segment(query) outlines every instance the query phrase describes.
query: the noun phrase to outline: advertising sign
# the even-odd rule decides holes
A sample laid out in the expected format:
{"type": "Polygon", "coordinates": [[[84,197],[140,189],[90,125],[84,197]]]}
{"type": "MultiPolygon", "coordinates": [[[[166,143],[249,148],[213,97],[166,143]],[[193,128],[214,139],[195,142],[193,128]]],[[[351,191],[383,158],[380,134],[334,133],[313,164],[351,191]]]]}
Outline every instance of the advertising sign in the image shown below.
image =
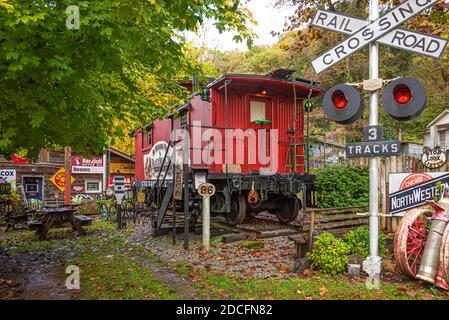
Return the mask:
{"type": "MultiPolygon", "coordinates": [[[[169,146],[167,142],[163,141],[158,141],[153,147],[148,154],[144,154],[144,162],[145,180],[157,180],[158,178],[159,172],[161,172],[161,180],[167,171],[165,180],[173,180],[173,148],[169,146]],[[166,156],[165,163],[164,160],[165,154],[166,156]],[[170,168],[167,167],[170,163],[170,168]],[[172,158],[172,161],[169,159],[172,158]]],[[[176,153],[175,159],[177,170],[182,171],[183,155],[182,149],[182,145],[180,144],[175,147],[176,153]]]]}
{"type": "Polygon", "coordinates": [[[0,195],[7,195],[11,194],[11,184],[7,183],[8,184],[0,184],[0,195]]]}
{"type": "Polygon", "coordinates": [[[103,174],[104,170],[103,159],[102,157],[94,157],[90,159],[85,158],[81,157],[72,157],[72,173],[75,174],[103,174]]]}
{"type": "Polygon", "coordinates": [[[134,174],[134,163],[128,163],[111,163],[110,166],[110,173],[113,174],[134,174]]]}
{"type": "MultiPolygon", "coordinates": [[[[62,192],[66,191],[65,190],[65,170],[63,166],[62,168],[55,173],[50,179],[51,182],[62,192]]],[[[75,180],[72,176],[71,178],[71,183],[74,183],[75,181],[75,180]]]]}
{"type": "Polygon", "coordinates": [[[434,198],[438,193],[436,186],[438,182],[442,182],[445,188],[449,187],[449,172],[429,172],[427,173],[392,173],[389,177],[389,202],[390,214],[402,216],[408,210],[417,207],[434,198]]]}
{"type": "MultiPolygon", "coordinates": [[[[129,176],[125,176],[125,186],[130,187],[133,183],[134,182],[134,178],[129,176]]],[[[110,176],[108,179],[108,185],[112,186],[114,183],[114,176],[110,176]]]]}
{"type": "Polygon", "coordinates": [[[445,151],[438,147],[437,148],[431,149],[424,152],[422,156],[422,162],[425,167],[431,169],[436,169],[440,168],[446,164],[447,160],[446,153],[445,151]]]}
{"type": "Polygon", "coordinates": [[[12,189],[15,189],[16,187],[16,170],[8,169],[0,169],[0,185],[3,184],[10,184],[12,189]]]}

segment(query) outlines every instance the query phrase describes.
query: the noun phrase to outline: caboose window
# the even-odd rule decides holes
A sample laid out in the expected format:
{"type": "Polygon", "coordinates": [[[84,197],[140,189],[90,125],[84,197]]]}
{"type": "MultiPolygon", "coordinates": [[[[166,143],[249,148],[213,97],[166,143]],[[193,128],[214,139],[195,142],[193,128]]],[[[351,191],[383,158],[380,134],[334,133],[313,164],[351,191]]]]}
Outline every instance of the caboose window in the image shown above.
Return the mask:
{"type": "Polygon", "coordinates": [[[256,100],[252,100],[250,104],[251,123],[252,122],[259,120],[266,120],[266,111],[265,113],[266,104],[265,102],[256,100]]]}
{"type": "Polygon", "coordinates": [[[182,126],[187,124],[188,122],[188,112],[183,112],[182,114],[181,112],[180,119],[180,125],[182,126]]]}
{"type": "Polygon", "coordinates": [[[152,132],[153,133],[152,129],[150,129],[147,134],[147,143],[148,145],[152,145],[153,143],[153,136],[152,132]]]}

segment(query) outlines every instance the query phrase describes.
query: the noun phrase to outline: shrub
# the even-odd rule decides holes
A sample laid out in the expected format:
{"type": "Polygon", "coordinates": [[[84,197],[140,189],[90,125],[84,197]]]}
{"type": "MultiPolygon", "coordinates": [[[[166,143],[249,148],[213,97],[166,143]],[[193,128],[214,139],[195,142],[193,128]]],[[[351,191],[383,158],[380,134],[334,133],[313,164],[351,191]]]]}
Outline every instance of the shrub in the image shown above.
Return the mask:
{"type": "Polygon", "coordinates": [[[312,267],[314,269],[319,270],[332,275],[336,275],[345,271],[348,261],[349,248],[343,240],[337,238],[329,233],[322,233],[316,238],[313,251],[307,255],[313,260],[312,267]]]}
{"type": "Polygon", "coordinates": [[[318,196],[318,206],[321,208],[333,208],[340,207],[363,206],[369,204],[369,173],[367,168],[352,167],[345,165],[323,168],[316,172],[316,181],[318,196]]]}
{"type": "MultiPolygon", "coordinates": [[[[362,226],[355,230],[348,232],[344,238],[344,240],[349,248],[350,254],[357,254],[361,255],[363,259],[367,258],[370,252],[369,229],[367,226],[362,226]]],[[[379,234],[379,242],[378,240],[379,248],[379,254],[382,258],[385,254],[386,246],[386,242],[384,234],[379,234]]]]}
{"type": "Polygon", "coordinates": [[[99,204],[95,201],[84,201],[80,207],[79,210],[80,214],[87,215],[98,215],[99,213],[99,204]]]}

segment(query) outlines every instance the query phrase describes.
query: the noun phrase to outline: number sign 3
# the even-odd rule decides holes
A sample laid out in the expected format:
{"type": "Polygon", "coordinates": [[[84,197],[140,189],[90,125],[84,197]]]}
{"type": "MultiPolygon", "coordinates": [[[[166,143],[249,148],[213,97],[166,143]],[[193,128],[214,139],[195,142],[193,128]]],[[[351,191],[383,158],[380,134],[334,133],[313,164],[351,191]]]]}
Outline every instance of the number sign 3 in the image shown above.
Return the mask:
{"type": "Polygon", "coordinates": [[[381,126],[367,126],[365,127],[364,128],[364,140],[368,142],[373,141],[378,141],[382,140],[382,131],[381,126]]]}

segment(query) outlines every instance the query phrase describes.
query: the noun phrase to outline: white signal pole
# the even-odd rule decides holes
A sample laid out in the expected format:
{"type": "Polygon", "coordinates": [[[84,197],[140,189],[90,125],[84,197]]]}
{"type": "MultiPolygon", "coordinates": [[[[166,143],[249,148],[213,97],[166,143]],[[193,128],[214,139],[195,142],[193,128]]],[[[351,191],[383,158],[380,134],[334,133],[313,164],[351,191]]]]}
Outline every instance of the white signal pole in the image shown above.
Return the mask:
{"type": "MultiPolygon", "coordinates": [[[[364,263],[364,270],[373,278],[376,274],[380,273],[381,258],[379,257],[378,250],[379,226],[379,213],[378,209],[379,205],[378,190],[379,185],[378,168],[378,158],[371,158],[369,165],[370,193],[369,199],[370,205],[370,215],[369,219],[370,235],[370,255],[364,263]]],[[[370,56],[369,67],[370,79],[379,79],[379,46],[377,42],[370,43],[370,56]]],[[[379,91],[370,91],[370,107],[369,122],[370,126],[376,126],[379,122],[378,118],[379,108],[379,91]]],[[[369,19],[371,21],[378,19],[380,15],[379,4],[379,0],[370,0],[369,19]]]]}

